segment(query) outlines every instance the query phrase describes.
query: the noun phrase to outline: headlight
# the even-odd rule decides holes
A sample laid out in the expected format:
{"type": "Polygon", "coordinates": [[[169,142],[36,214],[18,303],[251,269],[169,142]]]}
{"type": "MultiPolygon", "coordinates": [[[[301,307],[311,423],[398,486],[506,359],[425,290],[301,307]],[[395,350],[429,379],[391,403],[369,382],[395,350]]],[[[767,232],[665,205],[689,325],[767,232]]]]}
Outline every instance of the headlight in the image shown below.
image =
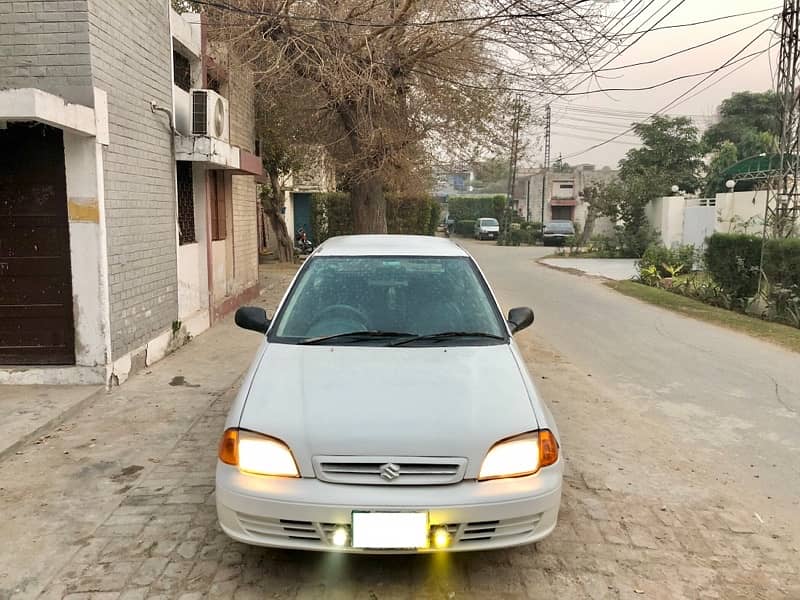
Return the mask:
{"type": "Polygon", "coordinates": [[[554,464],[558,459],[558,444],[553,434],[548,430],[540,430],[500,441],[489,450],[482,464],[479,476],[479,480],[526,476],[535,473],[542,467],[554,464]]]}
{"type": "Polygon", "coordinates": [[[299,473],[296,463],[290,450],[286,444],[281,441],[271,437],[247,431],[233,428],[225,431],[220,444],[219,457],[222,462],[239,467],[240,471],[263,475],[290,477],[299,477],[299,473]]]}

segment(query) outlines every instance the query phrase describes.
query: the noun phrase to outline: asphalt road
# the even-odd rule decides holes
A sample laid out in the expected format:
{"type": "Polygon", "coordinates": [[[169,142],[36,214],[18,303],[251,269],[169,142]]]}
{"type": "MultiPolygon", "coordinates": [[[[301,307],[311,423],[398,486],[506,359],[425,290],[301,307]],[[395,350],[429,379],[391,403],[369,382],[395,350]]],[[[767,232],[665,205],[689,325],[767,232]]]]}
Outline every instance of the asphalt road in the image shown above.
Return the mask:
{"type": "MultiPolygon", "coordinates": [[[[616,293],[596,279],[548,269],[534,262],[550,250],[532,247],[509,248],[466,240],[461,243],[476,257],[504,307],[530,305],[537,315],[527,343],[553,354],[557,361],[592,383],[576,393],[596,396],[595,400],[608,403],[605,420],[593,411],[592,421],[565,428],[574,436],[591,435],[604,439],[596,420],[601,419],[610,443],[593,445],[573,439],[586,464],[595,464],[596,474],[609,489],[639,487],[641,492],[718,505],[735,503],[754,516],[795,537],[800,529],[800,355],[741,334],[687,318],[616,293]]],[[[566,378],[547,391],[558,403],[571,402],[564,395],[566,378]]],[[[552,407],[557,418],[564,412],[569,420],[581,419],[573,411],[565,411],[556,404],[552,407]]]]}

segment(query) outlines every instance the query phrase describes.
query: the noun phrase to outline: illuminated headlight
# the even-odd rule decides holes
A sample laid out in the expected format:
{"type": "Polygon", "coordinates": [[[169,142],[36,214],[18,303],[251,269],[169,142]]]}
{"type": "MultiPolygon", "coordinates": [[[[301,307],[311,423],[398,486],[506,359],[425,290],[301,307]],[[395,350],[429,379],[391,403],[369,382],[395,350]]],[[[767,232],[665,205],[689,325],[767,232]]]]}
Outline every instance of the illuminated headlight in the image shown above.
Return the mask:
{"type": "Polygon", "coordinates": [[[219,451],[219,457],[221,461],[231,465],[238,466],[241,471],[262,475],[289,477],[299,477],[299,473],[296,463],[290,450],[286,444],[275,438],[247,431],[235,429],[229,429],[224,432],[219,451]]]}
{"type": "Polygon", "coordinates": [[[488,452],[482,464],[479,476],[480,480],[525,476],[534,474],[542,467],[554,464],[558,459],[558,444],[553,433],[547,430],[540,431],[524,434],[498,442],[488,452]]]}

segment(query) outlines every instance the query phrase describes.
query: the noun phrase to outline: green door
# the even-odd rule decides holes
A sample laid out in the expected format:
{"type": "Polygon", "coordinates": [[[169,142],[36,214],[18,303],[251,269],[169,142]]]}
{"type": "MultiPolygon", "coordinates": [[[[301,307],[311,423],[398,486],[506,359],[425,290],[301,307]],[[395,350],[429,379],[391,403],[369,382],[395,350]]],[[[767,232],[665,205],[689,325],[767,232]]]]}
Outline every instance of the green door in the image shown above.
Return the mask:
{"type": "Polygon", "coordinates": [[[295,236],[298,229],[303,228],[306,232],[310,241],[313,243],[311,225],[311,193],[293,193],[294,222],[295,236]]]}

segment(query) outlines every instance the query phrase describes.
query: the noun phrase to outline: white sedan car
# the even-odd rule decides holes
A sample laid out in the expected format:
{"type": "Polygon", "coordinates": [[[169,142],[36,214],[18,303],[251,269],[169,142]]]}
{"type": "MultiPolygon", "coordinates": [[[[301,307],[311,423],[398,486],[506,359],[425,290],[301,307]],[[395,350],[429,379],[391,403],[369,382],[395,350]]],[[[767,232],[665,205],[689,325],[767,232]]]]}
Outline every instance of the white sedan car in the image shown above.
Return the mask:
{"type": "Polygon", "coordinates": [[[244,543],[287,548],[374,553],[480,550],[532,543],[550,534],[556,525],[561,495],[563,465],[556,426],[528,373],[512,335],[534,321],[530,308],[513,308],[505,319],[482,273],[467,252],[447,239],[399,235],[334,237],[320,246],[302,266],[271,322],[261,308],[245,307],[236,312],[236,324],[266,335],[226,420],[216,474],[216,498],[220,526],[229,536],[244,543]]]}

